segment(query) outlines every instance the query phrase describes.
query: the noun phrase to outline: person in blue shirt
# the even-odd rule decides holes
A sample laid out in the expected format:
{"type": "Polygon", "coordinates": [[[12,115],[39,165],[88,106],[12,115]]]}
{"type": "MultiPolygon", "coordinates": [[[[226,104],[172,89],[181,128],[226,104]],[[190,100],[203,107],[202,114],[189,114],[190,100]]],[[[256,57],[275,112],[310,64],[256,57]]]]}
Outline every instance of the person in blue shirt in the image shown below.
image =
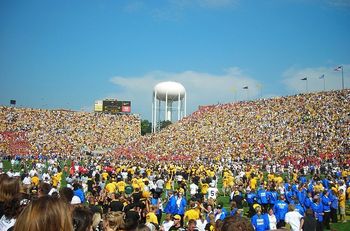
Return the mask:
{"type": "Polygon", "coordinates": [[[265,191],[265,186],[263,185],[261,185],[260,190],[259,188],[257,195],[258,193],[258,202],[262,207],[263,212],[267,212],[268,202],[268,194],[266,190],[265,191]]]}
{"type": "Polygon", "coordinates": [[[323,229],[323,206],[318,195],[314,196],[313,202],[311,206],[311,208],[315,215],[316,221],[317,219],[317,224],[316,231],[322,231],[323,229]]]}
{"type": "Polygon", "coordinates": [[[297,211],[303,216],[305,216],[305,210],[303,206],[302,206],[298,200],[299,199],[295,199],[294,202],[295,207],[295,211],[297,211]]]}
{"type": "Polygon", "coordinates": [[[277,221],[277,228],[280,228],[285,226],[285,216],[288,211],[288,205],[285,200],[285,197],[282,193],[280,196],[280,199],[276,202],[274,207],[273,208],[277,221]]]}
{"type": "Polygon", "coordinates": [[[261,206],[257,206],[255,210],[256,212],[256,214],[251,218],[251,222],[255,230],[256,231],[262,231],[269,230],[269,222],[268,218],[266,214],[262,214],[262,211],[261,206]]]}
{"type": "Polygon", "coordinates": [[[304,206],[306,209],[311,208],[312,202],[313,204],[313,200],[312,193],[310,192],[308,192],[307,196],[304,201],[304,206]]]}
{"type": "Polygon", "coordinates": [[[224,220],[226,218],[226,214],[227,212],[223,207],[223,205],[219,203],[217,206],[217,208],[215,214],[215,223],[218,220],[224,220]]]}
{"type": "Polygon", "coordinates": [[[331,210],[330,214],[332,223],[337,223],[338,221],[337,217],[337,213],[339,206],[339,200],[336,190],[337,189],[333,189],[332,191],[331,202],[331,210]]]}
{"type": "Polygon", "coordinates": [[[300,183],[302,184],[306,184],[307,182],[307,180],[304,174],[302,174],[299,179],[300,183]]]}
{"type": "Polygon", "coordinates": [[[85,201],[85,195],[83,190],[81,184],[80,184],[77,182],[76,181],[73,185],[74,189],[74,195],[79,197],[81,201],[81,203],[84,203],[85,201]]]}
{"type": "Polygon", "coordinates": [[[268,199],[270,207],[271,208],[273,208],[275,204],[278,199],[278,194],[275,188],[273,187],[272,186],[268,192],[267,191],[268,195],[268,199]]]}
{"type": "Polygon", "coordinates": [[[291,203],[293,200],[294,194],[292,190],[292,188],[293,187],[289,186],[285,193],[286,202],[289,203],[291,203]]]}
{"type": "Polygon", "coordinates": [[[169,191],[169,198],[167,203],[164,209],[164,212],[170,214],[175,215],[176,213],[176,201],[175,196],[172,191],[169,191]]]}
{"type": "Polygon", "coordinates": [[[331,201],[329,197],[329,192],[328,190],[324,190],[323,195],[321,198],[321,203],[323,206],[324,220],[324,224],[327,229],[330,229],[330,217],[331,205],[331,201]]]}
{"type": "Polygon", "coordinates": [[[307,192],[304,186],[305,185],[300,185],[298,188],[297,193],[296,191],[296,196],[301,205],[304,205],[304,202],[307,196],[307,192]]]}
{"type": "Polygon", "coordinates": [[[250,190],[250,188],[247,188],[247,192],[246,197],[245,199],[248,204],[249,208],[248,216],[251,217],[253,216],[255,212],[253,206],[256,201],[256,196],[255,192],[250,190]]]}

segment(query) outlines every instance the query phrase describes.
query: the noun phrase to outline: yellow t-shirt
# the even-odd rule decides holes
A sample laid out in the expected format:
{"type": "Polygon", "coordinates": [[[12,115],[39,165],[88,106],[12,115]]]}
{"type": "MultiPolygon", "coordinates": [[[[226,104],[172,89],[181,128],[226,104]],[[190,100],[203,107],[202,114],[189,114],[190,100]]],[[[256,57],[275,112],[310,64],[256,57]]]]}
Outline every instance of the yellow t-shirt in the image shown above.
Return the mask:
{"type": "Polygon", "coordinates": [[[201,193],[205,195],[206,194],[207,194],[209,186],[207,183],[203,183],[201,186],[201,193]]]}
{"type": "Polygon", "coordinates": [[[194,209],[190,209],[186,211],[184,215],[184,218],[188,221],[192,219],[197,220],[200,218],[200,214],[198,210],[194,209]]]}
{"type": "Polygon", "coordinates": [[[59,180],[57,175],[54,175],[52,178],[52,185],[53,187],[57,187],[59,180]]]}
{"type": "Polygon", "coordinates": [[[103,172],[102,174],[102,178],[105,180],[107,180],[107,178],[109,174],[107,172],[103,172]]]}
{"type": "Polygon", "coordinates": [[[116,190],[116,186],[115,182],[110,182],[112,183],[108,183],[105,187],[107,191],[107,192],[112,193],[114,193],[116,190]]]}
{"type": "Polygon", "coordinates": [[[169,179],[166,183],[165,185],[165,189],[168,190],[172,189],[171,188],[172,182],[173,181],[169,179]]]}
{"type": "Polygon", "coordinates": [[[156,216],[154,212],[149,212],[146,216],[146,223],[148,223],[152,222],[153,223],[158,224],[157,216],[156,216]]]}
{"type": "Polygon", "coordinates": [[[124,181],[120,181],[116,183],[116,186],[118,190],[118,192],[124,192],[125,190],[126,183],[124,181]]]}

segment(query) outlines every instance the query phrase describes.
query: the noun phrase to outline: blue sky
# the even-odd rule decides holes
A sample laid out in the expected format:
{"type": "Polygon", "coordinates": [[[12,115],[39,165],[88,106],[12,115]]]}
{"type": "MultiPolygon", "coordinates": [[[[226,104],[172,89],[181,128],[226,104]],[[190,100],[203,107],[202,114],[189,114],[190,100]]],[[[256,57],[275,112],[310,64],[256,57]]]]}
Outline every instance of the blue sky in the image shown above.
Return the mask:
{"type": "Polygon", "coordinates": [[[350,0],[162,0],[156,1],[144,0],[1,0],[0,8],[0,105],[9,105],[10,99],[16,99],[18,106],[40,108],[66,108],[76,110],[92,111],[95,100],[109,98],[132,101],[132,112],[140,114],[143,119],[151,119],[152,88],[160,81],[177,81],[185,86],[187,93],[187,112],[191,113],[201,105],[231,102],[241,100],[297,94],[306,91],[306,83],[301,78],[308,77],[308,92],[323,90],[323,81],[319,77],[325,74],[327,90],[341,88],[341,72],[335,72],[334,68],[339,65],[343,65],[346,89],[350,87],[350,0]],[[249,90],[243,90],[243,86],[249,86],[249,90]]]}

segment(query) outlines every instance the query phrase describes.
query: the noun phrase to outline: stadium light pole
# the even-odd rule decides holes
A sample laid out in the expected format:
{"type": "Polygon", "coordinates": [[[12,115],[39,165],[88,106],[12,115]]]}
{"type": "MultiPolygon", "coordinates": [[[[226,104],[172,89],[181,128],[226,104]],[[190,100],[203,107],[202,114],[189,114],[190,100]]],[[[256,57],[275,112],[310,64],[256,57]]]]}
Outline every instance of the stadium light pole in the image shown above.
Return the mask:
{"type": "Polygon", "coordinates": [[[323,79],[323,90],[324,92],[326,88],[325,81],[325,76],[323,73],[319,78],[319,79],[323,79]]]}
{"type": "Polygon", "coordinates": [[[302,78],[301,80],[306,82],[306,92],[308,92],[308,78],[306,77],[302,78]]]}
{"type": "Polygon", "coordinates": [[[243,89],[243,90],[247,90],[247,102],[249,99],[249,90],[248,86],[244,86],[243,89]]]}
{"type": "Polygon", "coordinates": [[[343,71],[343,67],[344,66],[340,65],[338,66],[333,70],[336,71],[340,71],[341,69],[342,73],[342,90],[344,90],[344,80],[343,71]]]}

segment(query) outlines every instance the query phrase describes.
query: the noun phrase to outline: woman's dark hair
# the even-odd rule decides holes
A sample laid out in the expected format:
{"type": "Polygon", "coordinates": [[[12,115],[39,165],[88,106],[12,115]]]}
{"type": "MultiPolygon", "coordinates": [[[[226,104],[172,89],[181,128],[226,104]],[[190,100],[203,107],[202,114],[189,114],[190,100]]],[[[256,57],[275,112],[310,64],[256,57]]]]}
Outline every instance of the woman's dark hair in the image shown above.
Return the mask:
{"type": "Polygon", "coordinates": [[[73,218],[72,222],[74,231],[85,231],[89,230],[89,227],[92,226],[92,219],[93,215],[90,209],[87,208],[82,206],[78,206],[80,207],[75,207],[72,214],[73,218]]]}

